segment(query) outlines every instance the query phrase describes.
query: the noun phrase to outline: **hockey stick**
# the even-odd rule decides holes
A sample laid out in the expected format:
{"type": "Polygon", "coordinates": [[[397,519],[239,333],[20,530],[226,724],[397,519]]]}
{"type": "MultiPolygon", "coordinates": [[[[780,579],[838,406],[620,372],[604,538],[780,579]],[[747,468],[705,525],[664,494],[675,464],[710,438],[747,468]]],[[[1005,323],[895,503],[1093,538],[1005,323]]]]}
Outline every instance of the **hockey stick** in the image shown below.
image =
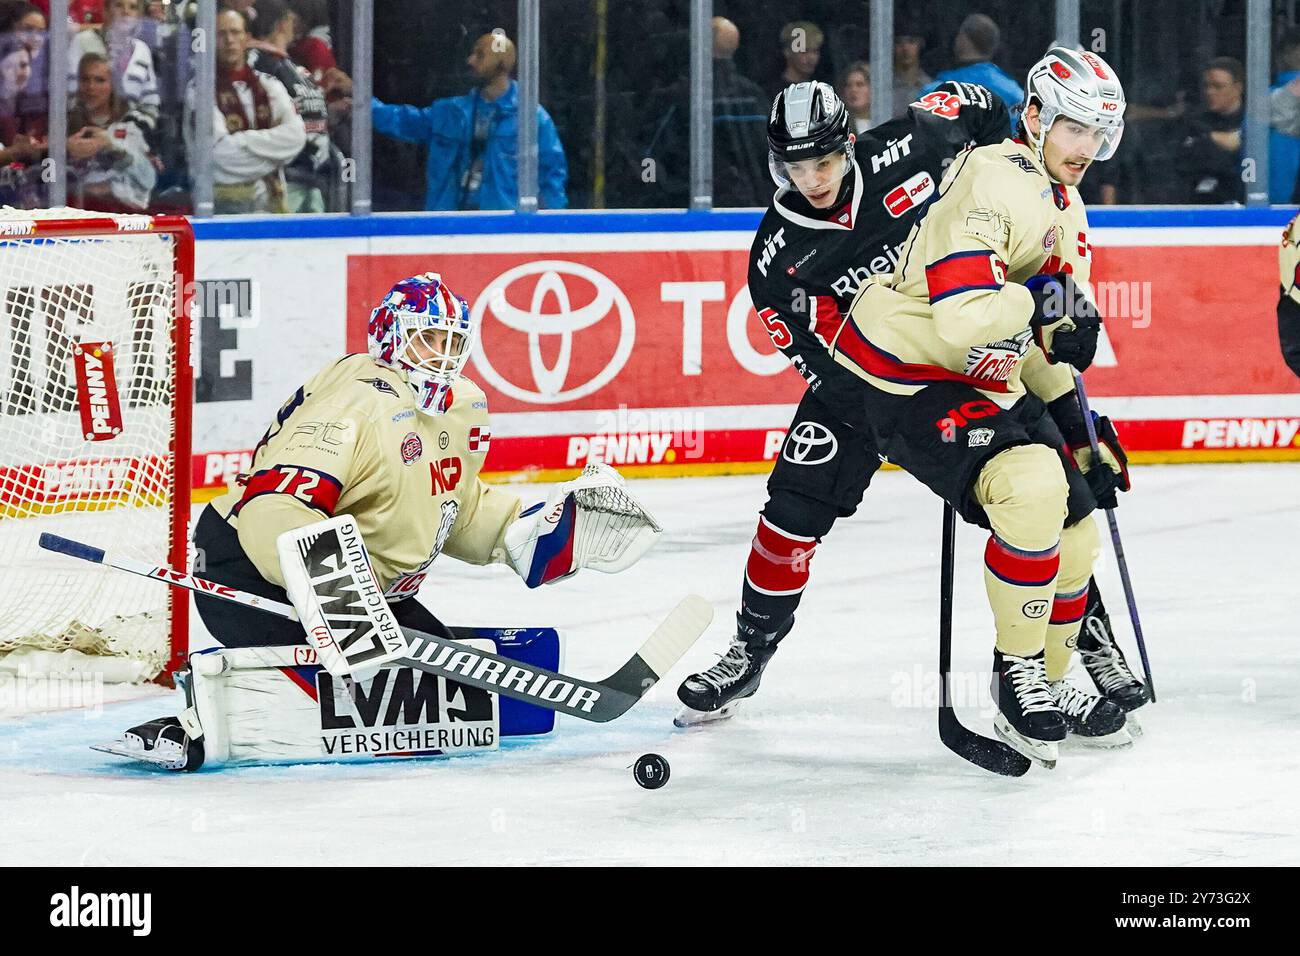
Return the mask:
{"type": "MultiPolygon", "coordinates": [[[[1112,543],[1120,574],[1145,678],[1152,704],[1157,700],[1144,638],[1131,580],[1114,509],[1104,509],[1107,517],[1112,543]]],[[[1082,376],[1076,372],[1074,377],[1076,394],[1079,400],[1089,441],[1093,467],[1105,467],[1102,462],[1096,429],[1088,401],[1082,376]]]]}
{"type": "MultiPolygon", "coordinates": [[[[409,656],[394,663],[592,722],[607,722],[624,714],[662,678],[707,628],[713,616],[712,606],[699,595],[688,595],[673,609],[632,657],[605,680],[591,681],[534,666],[525,667],[516,661],[414,629],[402,628],[410,647],[409,656]]],[[[297,615],[292,606],[166,567],[158,567],[49,533],[42,533],[39,542],[41,548],[145,577],[296,621],[297,615]]]]}
{"type": "Polygon", "coordinates": [[[960,723],[953,708],[950,693],[951,650],[955,548],[955,512],[951,505],[944,502],[941,562],[939,657],[941,699],[938,714],[939,737],[945,746],[962,758],[984,769],[1006,776],[1021,777],[1030,769],[1031,761],[1006,744],[975,733],[960,723]]]}

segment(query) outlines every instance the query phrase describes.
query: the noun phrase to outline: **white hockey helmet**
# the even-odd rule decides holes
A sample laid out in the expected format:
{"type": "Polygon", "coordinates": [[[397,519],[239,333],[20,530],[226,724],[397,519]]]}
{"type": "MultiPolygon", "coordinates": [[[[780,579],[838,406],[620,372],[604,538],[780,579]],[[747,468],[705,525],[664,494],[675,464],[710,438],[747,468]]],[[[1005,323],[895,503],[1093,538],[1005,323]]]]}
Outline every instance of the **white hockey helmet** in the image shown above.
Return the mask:
{"type": "Polygon", "coordinates": [[[468,359],[475,339],[475,329],[467,302],[452,291],[437,273],[425,273],[399,281],[372,313],[368,327],[369,353],[378,361],[400,371],[414,393],[418,410],[429,415],[443,414],[450,405],[452,387],[468,359]]]}
{"type": "Polygon", "coordinates": [[[1026,84],[1026,106],[1036,102],[1040,111],[1040,128],[1037,136],[1033,136],[1026,125],[1024,131],[1025,138],[1042,159],[1043,144],[1052,125],[1059,117],[1065,117],[1091,128],[1099,141],[1094,160],[1101,161],[1113,156],[1119,144],[1124,128],[1123,116],[1126,104],[1122,86],[1115,72],[1102,58],[1091,52],[1054,46],[1029,71],[1026,84]]]}

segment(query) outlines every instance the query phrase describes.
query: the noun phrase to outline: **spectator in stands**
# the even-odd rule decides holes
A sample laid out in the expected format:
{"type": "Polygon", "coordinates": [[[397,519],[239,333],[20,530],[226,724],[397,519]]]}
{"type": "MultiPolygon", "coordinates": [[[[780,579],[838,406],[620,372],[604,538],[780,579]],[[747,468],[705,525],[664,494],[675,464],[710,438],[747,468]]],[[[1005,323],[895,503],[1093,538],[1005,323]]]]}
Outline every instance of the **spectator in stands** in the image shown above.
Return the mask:
{"type": "Polygon", "coordinates": [[[215,187],[215,209],[216,213],[282,212],[288,211],[284,167],[300,154],[306,144],[305,126],[283,84],[272,76],[256,72],[248,64],[248,36],[245,18],[235,10],[224,10],[217,17],[217,78],[216,101],[206,119],[196,104],[195,84],[191,83],[186,94],[184,132],[192,171],[196,157],[193,136],[196,122],[210,122],[213,126],[212,164],[215,187]]]}
{"type": "MultiPolygon", "coordinates": [[[[518,205],[517,154],[518,114],[518,86],[511,76],[516,64],[516,47],[502,31],[479,36],[467,61],[478,85],[466,95],[438,99],[426,107],[386,104],[376,99],[372,102],[373,131],[398,139],[425,144],[428,148],[426,210],[477,209],[513,209],[518,205]]],[[[567,163],[555,126],[548,112],[539,104],[537,108],[538,170],[539,204],[549,208],[566,208],[567,163]]]]}
{"type": "Polygon", "coordinates": [[[327,74],[337,66],[332,47],[329,24],[329,12],[325,0],[290,0],[290,5],[297,18],[296,38],[287,51],[292,59],[306,70],[316,83],[323,85],[327,74]]]}
{"type": "Polygon", "coordinates": [[[824,32],[818,25],[809,21],[794,21],[785,24],[780,31],[779,37],[785,67],[780,75],[778,85],[770,91],[769,102],[788,85],[812,80],[820,62],[822,48],[824,41],[824,32]]]}
{"type": "MultiPolygon", "coordinates": [[[[339,168],[330,142],[325,94],[304,69],[296,65],[287,55],[287,48],[295,36],[297,17],[284,0],[258,0],[258,15],[249,29],[254,38],[249,45],[249,64],[255,72],[272,75],[285,86],[306,129],[306,147],[285,169],[287,209],[291,213],[317,213],[326,211],[326,194],[336,182],[339,168]]],[[[331,211],[340,211],[343,205],[340,198],[330,204],[331,211]]]]}
{"type": "MultiPolygon", "coordinates": [[[[13,98],[4,108],[10,119],[23,134],[38,139],[45,139],[48,125],[48,98],[47,93],[48,57],[46,29],[46,18],[37,6],[25,2],[12,2],[0,9],[0,34],[12,37],[28,51],[28,79],[13,94],[13,98]]],[[[22,58],[11,50],[11,70],[22,58]]]]}
{"type": "Polygon", "coordinates": [[[11,33],[0,35],[0,142],[13,142],[19,135],[30,136],[32,131],[25,126],[23,113],[20,109],[21,98],[32,76],[32,61],[30,49],[19,35],[11,33]]]}
{"type": "Polygon", "coordinates": [[[43,35],[47,29],[47,20],[41,9],[35,5],[21,0],[8,0],[0,5],[0,33],[33,33],[43,35]]]}
{"type": "Polygon", "coordinates": [[[1275,205],[1297,202],[1297,177],[1300,172],[1300,28],[1291,28],[1282,35],[1279,45],[1280,71],[1275,78],[1270,94],[1269,177],[1269,201],[1275,205]]]}
{"type": "Polygon", "coordinates": [[[1011,114],[1011,122],[1014,126],[1025,97],[1024,91],[1018,82],[994,64],[992,60],[1000,45],[1000,30],[995,22],[983,13],[972,13],[964,19],[954,40],[953,53],[958,66],[949,70],[941,71],[922,92],[929,92],[942,82],[951,80],[978,84],[989,88],[1005,102],[1011,114]]]}
{"type": "Polygon", "coordinates": [[[739,73],[733,60],[740,43],[740,30],[731,20],[715,16],[712,21],[713,45],[712,56],[713,78],[713,150],[714,156],[713,187],[714,205],[722,207],[765,206],[772,192],[772,184],[768,170],[766,132],[770,103],[761,87],[739,73]]]}
{"type": "MultiPolygon", "coordinates": [[[[69,0],[68,7],[68,17],[73,29],[79,29],[87,25],[94,25],[101,24],[104,19],[104,0],[69,0]]],[[[48,20],[50,4],[49,0],[37,0],[33,5],[37,6],[48,20]]]]}
{"type": "Polygon", "coordinates": [[[872,101],[872,91],[869,64],[863,61],[856,61],[848,66],[841,74],[838,85],[839,95],[849,113],[853,133],[860,134],[871,126],[870,117],[872,101]]]}
{"type": "Polygon", "coordinates": [[[152,191],[157,179],[157,172],[150,158],[148,145],[138,126],[124,120],[129,107],[114,90],[110,65],[102,55],[91,53],[84,56],[78,71],[77,93],[68,115],[69,204],[82,208],[113,212],[142,212],[148,210],[152,191]]]}
{"type": "Polygon", "coordinates": [[[68,96],[76,92],[77,72],[84,56],[92,52],[104,57],[112,66],[115,92],[128,104],[127,120],[136,123],[148,138],[156,128],[161,103],[152,53],[149,46],[137,36],[142,14],[142,0],[106,0],[103,7],[104,19],[103,27],[83,29],[74,35],[69,52],[68,96]]]}
{"type": "Polygon", "coordinates": [[[31,78],[31,54],[20,36],[0,33],[0,206],[9,205],[21,208],[33,208],[43,205],[39,163],[45,154],[45,144],[40,134],[34,135],[26,118],[17,111],[21,95],[31,78]]]}
{"type": "Polygon", "coordinates": [[[895,29],[893,49],[893,67],[894,71],[891,104],[891,116],[901,116],[910,104],[918,99],[922,90],[933,82],[933,78],[921,68],[920,55],[925,45],[925,33],[922,23],[922,18],[915,14],[904,13],[899,16],[895,29]]]}
{"type": "Polygon", "coordinates": [[[1241,202],[1245,199],[1241,165],[1242,129],[1244,114],[1244,69],[1240,61],[1230,57],[1219,57],[1210,61],[1202,72],[1201,89],[1203,107],[1186,118],[1179,142],[1176,165],[1186,191],[1182,201],[1204,204],[1241,202]]]}

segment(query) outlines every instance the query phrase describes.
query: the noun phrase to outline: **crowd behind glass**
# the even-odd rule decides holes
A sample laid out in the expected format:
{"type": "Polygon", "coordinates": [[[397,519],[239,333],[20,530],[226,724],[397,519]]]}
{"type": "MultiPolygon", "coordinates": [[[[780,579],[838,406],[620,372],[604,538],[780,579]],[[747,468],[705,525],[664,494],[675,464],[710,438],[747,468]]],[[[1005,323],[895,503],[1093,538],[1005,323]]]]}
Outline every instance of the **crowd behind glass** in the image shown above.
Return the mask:
{"type": "MultiPolygon", "coordinates": [[[[211,122],[214,205],[217,214],[346,212],[350,204],[353,115],[368,109],[372,130],[374,210],[496,210],[516,207],[519,92],[515,0],[389,0],[374,5],[373,100],[353,102],[350,0],[220,0],[213,43],[195,36],[197,3],[162,0],[68,0],[67,50],[50,49],[49,0],[0,0],[0,204],[32,209],[47,204],[51,69],[67,70],[68,204],[116,212],[192,212],[190,156],[197,122],[211,122]],[[194,66],[203,54],[215,57],[215,103],[196,104],[194,66]]],[[[715,0],[712,20],[713,206],[763,206],[773,190],[766,163],[765,127],[772,97],[786,84],[814,79],[831,81],[850,109],[858,132],[868,127],[874,99],[885,97],[893,115],[944,78],[982,82],[1018,111],[1025,69],[1053,40],[1052,0],[898,3],[889,89],[872,83],[868,0],[759,4],[715,0]]],[[[540,208],[685,208],[689,203],[690,127],[689,0],[546,0],[541,4],[537,192],[540,208]]],[[[1245,90],[1243,1],[1083,0],[1079,36],[1119,68],[1129,93],[1128,132],[1118,157],[1085,181],[1090,203],[1235,203],[1244,201],[1245,90]]],[[[1269,95],[1269,200],[1295,203],[1300,165],[1300,35],[1279,1],[1272,27],[1273,77],[1269,95]]]]}

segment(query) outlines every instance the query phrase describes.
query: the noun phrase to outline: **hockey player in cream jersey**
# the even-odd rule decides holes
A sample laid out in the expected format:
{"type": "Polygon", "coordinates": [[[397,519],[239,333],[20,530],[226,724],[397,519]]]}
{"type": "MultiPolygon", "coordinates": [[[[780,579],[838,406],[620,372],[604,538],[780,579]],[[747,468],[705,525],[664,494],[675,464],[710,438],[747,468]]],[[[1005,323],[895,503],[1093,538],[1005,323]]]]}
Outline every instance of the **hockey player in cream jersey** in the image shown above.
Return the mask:
{"type": "MultiPolygon", "coordinates": [[[[375,583],[382,589],[396,623],[451,639],[451,632],[415,598],[432,564],[442,554],[476,565],[499,563],[513,568],[530,588],[557,581],[587,567],[608,572],[624,570],[652,545],[660,530],[608,466],[591,467],[579,478],[554,488],[547,501],[525,510],[511,489],[484,484],[478,477],[491,439],[485,393],[461,374],[475,339],[468,305],[431,272],[398,282],[374,311],[368,327],[369,353],[344,356],[315,374],[284,403],[255,449],[251,472],[203,511],[193,535],[203,578],[295,606],[299,621],[273,617],[244,606],[197,594],[195,603],[207,629],[226,648],[301,646],[313,618],[313,591],[299,551],[285,542],[335,516],[345,516],[359,533],[375,583]]],[[[203,707],[192,706],[179,718],[162,718],[129,730],[116,751],[174,769],[195,769],[204,759],[204,734],[210,744],[220,729],[204,724],[203,707]]],[[[342,643],[311,641],[334,677],[360,677],[354,661],[333,650],[342,643]]],[[[403,656],[401,640],[384,658],[366,660],[367,670],[403,656]]]]}
{"type": "MultiPolygon", "coordinates": [[[[1113,155],[1123,129],[1124,93],[1110,66],[1092,53],[1054,48],[1030,71],[1019,137],[959,155],[904,246],[894,274],[865,284],[831,345],[834,358],[866,381],[866,412],[882,455],[908,470],[952,504],[965,519],[992,530],[985,554],[986,584],[996,626],[994,697],[998,701],[997,732],[1025,754],[1050,766],[1067,731],[1098,742],[1126,743],[1125,706],[1076,688],[1064,679],[1088,598],[1088,579],[1100,546],[1092,511],[1128,487],[1126,459],[1108,419],[1097,421],[1106,467],[1090,468],[1085,427],[1070,368],[1086,369],[1092,360],[1101,322],[1088,292],[1091,258],[1086,217],[1076,186],[1091,163],[1113,155]]],[[[1145,700],[1145,687],[1132,680],[1135,707],[1145,700]]]]}

